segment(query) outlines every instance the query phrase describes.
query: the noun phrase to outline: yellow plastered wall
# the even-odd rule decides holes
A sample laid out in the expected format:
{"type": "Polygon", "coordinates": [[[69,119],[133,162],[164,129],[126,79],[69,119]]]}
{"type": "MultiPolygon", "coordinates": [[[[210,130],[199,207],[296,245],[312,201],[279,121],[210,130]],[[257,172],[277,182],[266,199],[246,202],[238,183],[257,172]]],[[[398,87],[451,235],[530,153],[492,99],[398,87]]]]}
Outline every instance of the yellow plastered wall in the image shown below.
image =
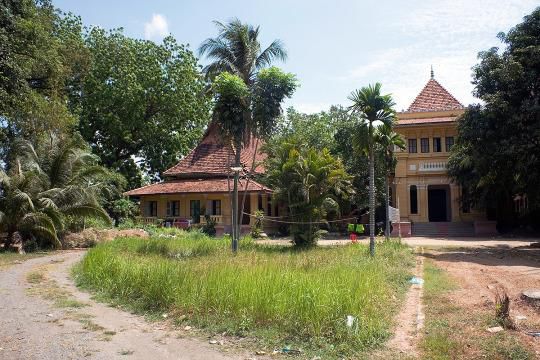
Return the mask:
{"type": "MultiPolygon", "coordinates": [[[[401,219],[405,221],[420,222],[429,222],[428,205],[428,189],[429,185],[438,186],[448,186],[450,205],[450,217],[452,222],[480,220],[486,218],[482,212],[472,209],[470,213],[463,213],[460,205],[461,189],[449,179],[445,169],[430,171],[421,171],[420,164],[429,163],[446,163],[450,154],[446,149],[446,137],[453,137],[455,143],[457,135],[457,121],[447,122],[407,125],[399,126],[399,120],[396,130],[404,139],[406,149],[396,151],[397,162],[393,184],[395,197],[393,205],[397,205],[398,197],[401,219]],[[418,210],[417,214],[410,214],[410,188],[414,184],[417,188],[417,198],[418,210]],[[408,153],[408,139],[416,139],[417,147],[417,153],[408,153]],[[421,138],[429,138],[429,152],[421,153],[421,138]],[[441,152],[434,152],[433,138],[441,138],[441,152]]],[[[408,119],[456,117],[462,114],[462,109],[442,112],[410,113],[398,113],[398,119],[408,119]]]]}

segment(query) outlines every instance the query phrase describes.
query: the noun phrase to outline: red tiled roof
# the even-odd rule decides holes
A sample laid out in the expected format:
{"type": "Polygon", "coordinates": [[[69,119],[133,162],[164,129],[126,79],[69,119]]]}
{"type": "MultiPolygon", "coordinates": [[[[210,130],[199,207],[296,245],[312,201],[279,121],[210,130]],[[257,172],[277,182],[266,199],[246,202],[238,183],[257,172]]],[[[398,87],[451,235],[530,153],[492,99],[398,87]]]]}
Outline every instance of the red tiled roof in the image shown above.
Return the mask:
{"type": "Polygon", "coordinates": [[[417,112],[440,111],[462,109],[465,107],[442,86],[435,79],[431,78],[420,93],[415,99],[406,112],[417,112]]]}
{"type": "MultiPolygon", "coordinates": [[[[201,142],[186,157],[182,159],[174,166],[163,173],[165,177],[187,178],[197,176],[205,176],[226,175],[231,173],[230,168],[234,163],[234,147],[229,143],[224,143],[220,135],[220,131],[219,126],[215,123],[211,123],[201,142]]],[[[252,138],[249,145],[243,148],[241,152],[241,162],[243,167],[249,171],[251,168],[256,145],[257,147],[257,153],[255,157],[255,173],[264,173],[263,160],[267,157],[260,150],[264,142],[260,139],[252,138]]]]}
{"type": "Polygon", "coordinates": [[[428,118],[406,119],[399,119],[397,126],[410,125],[420,124],[435,123],[441,123],[452,122],[456,120],[456,117],[438,117],[434,118],[428,118]]]}
{"type": "MultiPolygon", "coordinates": [[[[195,179],[171,180],[144,186],[140,188],[131,190],[123,194],[131,197],[132,196],[168,194],[197,193],[226,193],[233,190],[233,179],[221,178],[215,179],[195,179]]],[[[251,180],[247,187],[247,191],[252,192],[258,192],[260,191],[271,192],[271,190],[263,185],[251,180]]],[[[246,179],[241,179],[239,183],[239,191],[246,191],[246,179]]]]}

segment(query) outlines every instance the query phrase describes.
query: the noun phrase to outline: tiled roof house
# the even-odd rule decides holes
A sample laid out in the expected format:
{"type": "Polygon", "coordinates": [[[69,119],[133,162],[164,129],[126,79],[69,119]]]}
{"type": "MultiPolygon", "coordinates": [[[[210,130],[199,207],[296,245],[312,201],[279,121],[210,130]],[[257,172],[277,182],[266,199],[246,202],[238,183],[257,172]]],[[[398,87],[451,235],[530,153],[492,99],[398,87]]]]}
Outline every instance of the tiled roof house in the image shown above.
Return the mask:
{"type": "MultiPolygon", "coordinates": [[[[211,123],[199,144],[186,156],[175,165],[163,173],[164,181],[134,189],[125,193],[128,196],[139,199],[142,218],[146,221],[155,221],[164,222],[169,225],[184,224],[188,220],[194,223],[205,223],[205,215],[209,215],[216,221],[218,232],[230,232],[231,218],[231,194],[233,186],[233,173],[231,169],[234,165],[235,149],[231,144],[223,141],[220,135],[220,129],[216,123],[211,123]]],[[[276,206],[272,206],[270,196],[271,190],[252,178],[264,173],[263,161],[266,155],[260,151],[263,141],[254,137],[241,151],[242,177],[239,184],[240,195],[239,204],[246,197],[244,208],[244,213],[251,213],[256,210],[262,210],[269,215],[275,214],[279,211],[276,206]]],[[[250,216],[243,216],[242,223],[249,228],[250,216]]]]}

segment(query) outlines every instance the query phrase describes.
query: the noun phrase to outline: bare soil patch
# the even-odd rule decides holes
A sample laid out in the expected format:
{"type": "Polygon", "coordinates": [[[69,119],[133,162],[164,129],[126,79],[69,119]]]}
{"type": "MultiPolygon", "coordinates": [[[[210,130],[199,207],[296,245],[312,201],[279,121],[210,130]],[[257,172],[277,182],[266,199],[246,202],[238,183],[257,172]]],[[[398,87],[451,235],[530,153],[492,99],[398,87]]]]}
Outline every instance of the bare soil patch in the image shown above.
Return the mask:
{"type": "MultiPolygon", "coordinates": [[[[528,246],[508,247],[500,246],[495,248],[455,249],[447,249],[443,251],[431,251],[424,256],[430,259],[439,267],[446,271],[458,284],[458,288],[445,295],[445,300],[455,308],[466,312],[471,316],[484,316],[485,320],[472,324],[464,323],[462,332],[464,337],[469,333],[475,333],[487,338],[498,336],[485,331],[490,319],[494,322],[495,310],[495,298],[498,290],[504,290],[510,298],[510,315],[515,320],[517,327],[515,331],[505,330],[513,339],[517,339],[520,343],[538,358],[540,358],[540,338],[527,335],[529,331],[540,331],[540,312],[539,308],[522,299],[522,292],[528,289],[540,289],[540,249],[528,246]]],[[[473,358],[478,354],[474,352],[474,344],[469,344],[470,352],[464,349],[464,353],[473,358]]]]}

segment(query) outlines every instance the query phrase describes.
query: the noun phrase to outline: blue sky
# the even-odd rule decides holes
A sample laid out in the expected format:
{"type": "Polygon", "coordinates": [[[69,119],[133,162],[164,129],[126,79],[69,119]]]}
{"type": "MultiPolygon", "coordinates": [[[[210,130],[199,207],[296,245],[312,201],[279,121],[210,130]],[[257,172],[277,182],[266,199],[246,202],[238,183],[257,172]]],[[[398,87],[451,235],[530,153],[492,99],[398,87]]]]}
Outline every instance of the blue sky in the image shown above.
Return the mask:
{"type": "Polygon", "coordinates": [[[181,43],[188,43],[194,52],[203,40],[216,34],[212,20],[225,21],[236,16],[243,21],[260,25],[263,47],[277,37],[285,43],[289,56],[286,62],[278,65],[285,70],[296,74],[302,85],[286,106],[293,105],[301,111],[312,112],[326,109],[332,104],[348,105],[347,96],[354,89],[378,81],[383,84],[383,91],[391,93],[396,101],[398,110],[406,109],[429,78],[430,65],[433,65],[436,79],[466,105],[476,101],[471,94],[471,68],[477,61],[477,52],[501,45],[495,35],[501,31],[505,32],[538,6],[537,0],[451,0],[447,1],[425,0],[390,1],[328,0],[275,0],[271,1],[247,0],[181,0],[128,1],[124,0],[57,0],[53,3],[61,9],[81,15],[85,24],[109,28],[124,27],[126,35],[158,41],[169,32],[181,43]]]}

